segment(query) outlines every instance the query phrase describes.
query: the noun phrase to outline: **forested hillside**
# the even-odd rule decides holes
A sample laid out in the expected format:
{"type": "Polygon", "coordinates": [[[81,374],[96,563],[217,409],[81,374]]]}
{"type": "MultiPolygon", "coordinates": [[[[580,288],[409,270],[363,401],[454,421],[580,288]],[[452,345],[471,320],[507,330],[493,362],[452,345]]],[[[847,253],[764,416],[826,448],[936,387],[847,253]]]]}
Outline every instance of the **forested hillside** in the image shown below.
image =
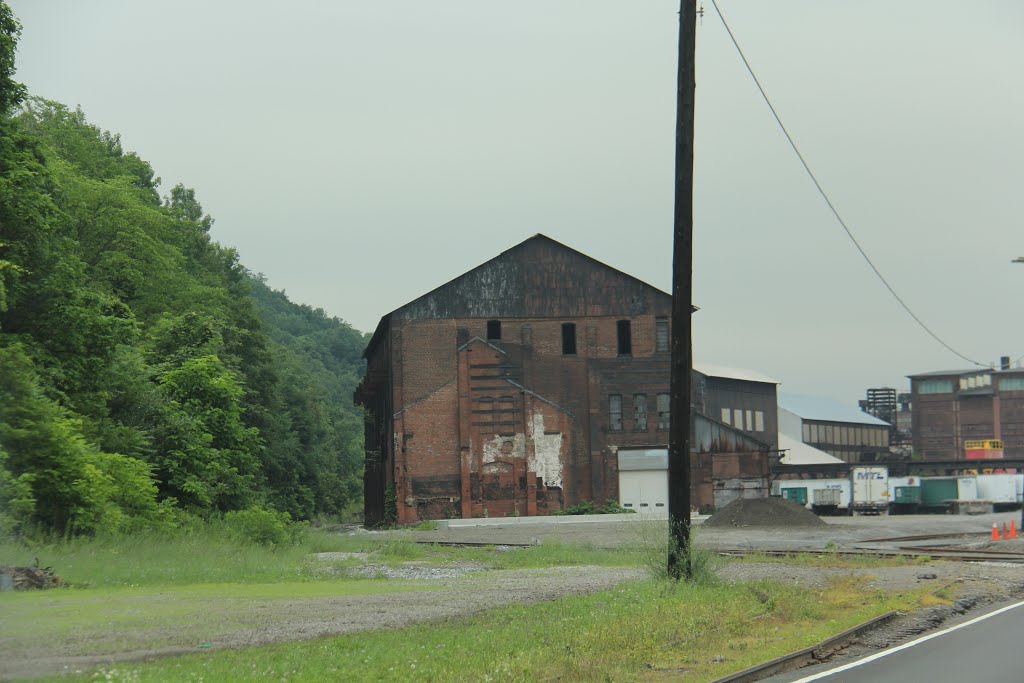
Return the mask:
{"type": "Polygon", "coordinates": [[[244,268],[235,251],[211,239],[212,218],[204,213],[193,189],[178,185],[163,194],[151,164],[123,148],[119,138],[88,122],[82,112],[29,96],[13,76],[17,23],[6,4],[0,3],[0,527],[53,529],[66,534],[172,525],[183,519],[258,506],[287,512],[296,518],[335,513],[357,502],[361,492],[362,421],[352,404],[352,392],[362,370],[363,335],[320,310],[294,304],[244,268]]]}

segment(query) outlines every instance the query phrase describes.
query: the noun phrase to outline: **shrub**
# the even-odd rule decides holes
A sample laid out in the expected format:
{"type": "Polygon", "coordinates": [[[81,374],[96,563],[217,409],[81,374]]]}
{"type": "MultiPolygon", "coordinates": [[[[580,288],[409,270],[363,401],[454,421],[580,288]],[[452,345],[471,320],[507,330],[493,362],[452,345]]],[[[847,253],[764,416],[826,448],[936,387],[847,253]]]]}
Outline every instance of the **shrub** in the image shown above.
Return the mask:
{"type": "Polygon", "coordinates": [[[579,515],[592,514],[596,511],[593,504],[591,501],[582,501],[555,513],[561,515],[579,515]]]}
{"type": "Polygon", "coordinates": [[[389,527],[394,526],[397,522],[397,497],[395,483],[391,482],[386,486],[384,501],[384,525],[389,527]]]}
{"type": "Polygon", "coordinates": [[[240,541],[272,546],[292,545],[301,541],[305,534],[307,525],[303,523],[293,522],[288,512],[279,512],[256,507],[252,507],[245,510],[229,512],[224,515],[223,520],[229,535],[240,541]]]}
{"type": "Polygon", "coordinates": [[[551,513],[555,515],[577,515],[600,514],[612,514],[635,513],[635,510],[625,508],[619,505],[617,501],[609,500],[599,507],[595,506],[594,502],[585,500],[559,511],[551,513]]]}
{"type": "Polygon", "coordinates": [[[635,513],[637,510],[623,507],[616,501],[612,500],[608,500],[605,504],[598,508],[595,512],[598,514],[618,514],[635,513]]]}

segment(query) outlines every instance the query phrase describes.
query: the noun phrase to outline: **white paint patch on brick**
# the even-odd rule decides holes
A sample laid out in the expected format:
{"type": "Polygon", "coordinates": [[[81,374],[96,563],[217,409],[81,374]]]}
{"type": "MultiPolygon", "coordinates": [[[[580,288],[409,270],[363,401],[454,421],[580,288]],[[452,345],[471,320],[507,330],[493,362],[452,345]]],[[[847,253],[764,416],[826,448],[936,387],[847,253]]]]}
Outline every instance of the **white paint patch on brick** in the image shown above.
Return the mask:
{"type": "Polygon", "coordinates": [[[513,437],[496,435],[491,439],[484,441],[482,445],[483,451],[482,462],[486,464],[495,462],[499,460],[507,460],[511,458],[520,459],[525,458],[525,435],[521,433],[517,433],[513,437]],[[505,443],[511,441],[511,448],[506,447],[505,443]]]}
{"type": "Polygon", "coordinates": [[[534,455],[528,463],[529,469],[542,478],[545,486],[562,487],[562,466],[561,457],[562,433],[545,434],[543,413],[538,412],[533,414],[528,426],[534,446],[534,455]]]}

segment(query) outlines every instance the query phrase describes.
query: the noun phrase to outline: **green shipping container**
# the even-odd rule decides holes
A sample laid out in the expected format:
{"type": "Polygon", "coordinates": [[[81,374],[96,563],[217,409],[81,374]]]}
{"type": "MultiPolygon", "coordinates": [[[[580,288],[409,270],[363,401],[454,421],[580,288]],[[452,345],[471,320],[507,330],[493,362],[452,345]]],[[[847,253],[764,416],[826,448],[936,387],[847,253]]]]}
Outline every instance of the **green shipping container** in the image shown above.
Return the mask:
{"type": "Polygon", "coordinates": [[[805,507],[807,500],[807,487],[800,487],[798,488],[788,488],[782,489],[782,497],[787,500],[791,501],[805,507]]]}
{"type": "Polygon", "coordinates": [[[958,481],[954,478],[947,479],[922,479],[922,502],[925,507],[942,507],[950,505],[947,501],[958,498],[958,481]]]}
{"type": "Polygon", "coordinates": [[[920,486],[897,486],[895,489],[894,504],[917,504],[921,503],[922,497],[922,491],[920,486]]]}

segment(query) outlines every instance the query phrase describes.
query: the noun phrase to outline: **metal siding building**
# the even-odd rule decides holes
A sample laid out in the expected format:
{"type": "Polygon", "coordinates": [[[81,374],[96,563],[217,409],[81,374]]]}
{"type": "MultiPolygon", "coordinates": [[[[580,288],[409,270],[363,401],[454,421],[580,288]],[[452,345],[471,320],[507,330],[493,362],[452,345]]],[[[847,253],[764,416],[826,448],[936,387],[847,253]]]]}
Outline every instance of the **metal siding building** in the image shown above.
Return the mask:
{"type": "Polygon", "coordinates": [[[871,462],[884,459],[889,453],[890,424],[860,410],[823,397],[783,394],[779,398],[779,416],[781,432],[847,463],[871,462]]]}

